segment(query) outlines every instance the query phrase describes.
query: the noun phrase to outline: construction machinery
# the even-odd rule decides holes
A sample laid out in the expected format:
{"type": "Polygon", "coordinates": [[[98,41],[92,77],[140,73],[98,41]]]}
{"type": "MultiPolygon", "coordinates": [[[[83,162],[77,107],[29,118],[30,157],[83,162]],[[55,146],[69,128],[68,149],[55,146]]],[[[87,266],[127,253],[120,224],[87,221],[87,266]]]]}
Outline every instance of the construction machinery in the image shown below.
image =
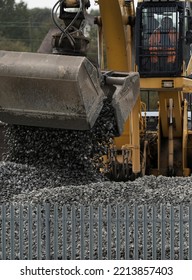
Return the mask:
{"type": "Polygon", "coordinates": [[[191,77],[192,65],[190,57],[190,45],[192,41],[192,18],[190,1],[168,1],[154,0],[139,1],[135,10],[134,0],[101,0],[95,1],[99,8],[100,16],[93,18],[87,13],[90,6],[89,0],[60,0],[53,6],[52,17],[56,27],[49,31],[37,53],[24,53],[4,51],[0,51],[0,120],[9,124],[28,125],[77,130],[86,130],[92,128],[99,115],[106,97],[106,87],[115,89],[112,96],[112,102],[119,130],[119,136],[115,137],[109,147],[107,155],[103,155],[103,164],[110,167],[110,175],[117,180],[128,180],[144,174],[187,176],[191,174],[192,166],[192,133],[188,124],[188,108],[187,97],[192,91],[192,81],[191,77]],[[156,129],[152,131],[147,129],[146,120],[146,106],[141,100],[142,91],[157,92],[158,122],[156,129]],[[94,22],[98,27],[98,63],[95,67],[86,57],[89,40],[84,36],[83,29],[86,22],[94,22]],[[167,22],[162,29],[161,21],[164,17],[172,21],[171,32],[167,22]],[[172,33],[163,38],[159,33],[160,28],[163,34],[172,33]]]}
{"type": "MultiPolygon", "coordinates": [[[[156,143],[154,147],[156,155],[151,158],[153,162],[150,167],[153,174],[174,175],[187,176],[191,174],[191,131],[188,122],[188,97],[192,90],[190,49],[191,39],[191,1],[167,1],[163,2],[159,1],[155,2],[151,1],[147,2],[138,2],[136,17],[136,29],[139,35],[136,40],[137,51],[136,58],[136,63],[141,77],[140,84],[142,90],[156,91],[158,94],[158,125],[156,133],[156,143]],[[163,26],[162,21],[168,20],[167,25],[163,26]],[[171,21],[171,28],[168,26],[171,21]],[[162,35],[159,35],[160,28],[162,35]]],[[[149,146],[151,155],[153,152],[149,146]]]]}

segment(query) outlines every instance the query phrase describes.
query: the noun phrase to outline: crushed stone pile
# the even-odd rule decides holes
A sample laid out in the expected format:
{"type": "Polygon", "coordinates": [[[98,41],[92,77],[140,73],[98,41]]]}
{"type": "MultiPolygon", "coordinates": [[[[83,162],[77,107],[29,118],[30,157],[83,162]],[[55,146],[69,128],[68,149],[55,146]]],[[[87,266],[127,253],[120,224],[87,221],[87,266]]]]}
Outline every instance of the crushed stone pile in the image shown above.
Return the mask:
{"type": "Polygon", "coordinates": [[[118,135],[116,120],[114,116],[114,112],[111,106],[110,100],[106,99],[102,111],[93,128],[88,131],[80,131],[45,128],[10,125],[5,127],[5,140],[7,147],[7,152],[3,158],[5,162],[13,162],[19,164],[25,164],[36,168],[45,174],[49,173],[58,174],[58,180],[63,182],[64,180],[68,184],[75,184],[91,182],[96,182],[105,179],[99,171],[102,166],[101,156],[107,153],[107,150],[112,138],[116,135],[118,135]]]}
{"type": "MultiPolygon", "coordinates": [[[[144,259],[143,250],[143,205],[147,206],[148,215],[149,221],[152,220],[152,207],[155,206],[157,211],[156,236],[156,258],[161,260],[161,246],[162,242],[161,237],[161,221],[157,221],[161,215],[161,204],[166,205],[165,217],[166,221],[170,221],[170,206],[174,204],[174,214],[175,218],[174,227],[174,259],[180,259],[180,242],[179,217],[180,205],[183,204],[183,217],[188,219],[189,215],[189,206],[192,201],[192,177],[182,178],[169,178],[162,176],[157,177],[153,176],[146,176],[137,179],[133,182],[117,182],[103,181],[99,182],[75,185],[58,185],[49,174],[49,178],[41,177],[39,173],[34,169],[26,169],[26,165],[17,165],[17,174],[19,168],[23,176],[14,177],[14,172],[9,173],[9,182],[2,188],[0,193],[1,199],[5,197],[4,202],[9,208],[10,203],[14,205],[15,209],[15,216],[19,215],[19,205],[23,205],[26,218],[29,205],[32,205],[32,216],[36,217],[37,211],[37,205],[42,205],[41,216],[42,222],[45,219],[45,211],[43,207],[47,204],[51,206],[50,218],[53,224],[54,216],[54,205],[57,205],[61,220],[62,209],[65,204],[68,212],[69,221],[66,226],[67,230],[67,242],[68,240],[66,259],[72,259],[72,249],[71,236],[72,230],[71,215],[73,206],[76,210],[76,226],[75,233],[76,243],[75,258],[80,260],[81,246],[81,240],[80,233],[81,229],[80,216],[80,209],[82,205],[85,207],[85,224],[84,223],[85,234],[84,238],[85,244],[85,259],[89,259],[89,214],[88,206],[92,205],[95,210],[94,219],[98,220],[98,208],[102,207],[103,222],[102,237],[103,259],[107,259],[107,208],[110,204],[114,221],[116,216],[116,205],[120,205],[121,213],[124,213],[126,204],[130,210],[130,219],[134,219],[134,207],[138,204],[138,216],[140,220],[138,227],[138,258],[144,259]],[[27,179],[30,172],[31,189],[29,191],[27,179]],[[55,185],[45,183],[51,179],[55,185]]],[[[185,223],[183,230],[183,258],[188,260],[189,252],[189,224],[185,223]]],[[[170,223],[165,222],[165,258],[170,260],[170,223]]],[[[151,245],[153,232],[151,223],[149,222],[147,228],[147,259],[152,259],[152,247],[151,245]]],[[[116,260],[116,233],[115,222],[113,222],[111,228],[111,258],[116,260]]],[[[93,234],[94,241],[93,252],[93,259],[98,259],[98,224],[94,221],[93,234]]],[[[122,224],[119,231],[121,243],[120,248],[120,258],[125,260],[125,226],[122,224]]],[[[134,225],[132,222],[129,229],[130,249],[129,259],[134,259],[134,225]]],[[[57,257],[62,260],[62,245],[63,235],[61,222],[58,227],[58,248],[57,257]]],[[[23,233],[24,241],[24,258],[27,258],[28,254],[27,246],[28,242],[28,224],[27,222],[23,233]]],[[[10,163],[5,163],[0,166],[0,173],[4,172],[8,169],[11,170],[14,165],[10,163]]],[[[15,251],[19,250],[19,228],[16,228],[15,251]]],[[[46,245],[44,240],[41,245],[42,251],[42,259],[46,258],[46,245]]],[[[34,241],[33,259],[37,259],[37,243],[34,241]]],[[[54,226],[50,231],[51,244],[54,244],[54,226]]],[[[34,225],[32,235],[36,241],[37,232],[37,228],[34,225]]],[[[42,236],[46,234],[44,221],[42,224],[42,236]]],[[[7,235],[10,236],[10,228],[8,224],[6,229],[7,235]]],[[[55,258],[53,251],[50,256],[51,260],[55,258]]],[[[8,259],[10,255],[10,248],[7,248],[8,259]]],[[[1,185],[6,180],[1,177],[1,185]]],[[[16,255],[19,260],[19,253],[16,255]]]]}
{"type": "MultiPolygon", "coordinates": [[[[122,182],[118,182],[110,181],[99,172],[101,155],[106,153],[107,145],[117,133],[117,128],[114,116],[110,105],[107,101],[101,115],[93,129],[90,131],[68,131],[56,129],[51,129],[16,126],[5,126],[5,137],[8,148],[7,152],[4,156],[4,160],[0,164],[0,205],[4,204],[7,208],[11,204],[16,206],[22,204],[25,208],[29,204],[33,206],[33,217],[36,213],[36,206],[48,203],[51,205],[57,204],[60,210],[63,205],[67,205],[68,212],[73,205],[78,209],[83,205],[86,207],[91,205],[95,208],[102,206],[103,212],[103,216],[106,220],[107,205],[111,205],[113,210],[118,203],[122,208],[126,205],[133,209],[135,205],[141,206],[139,214],[142,215],[142,205],[147,205],[150,216],[154,204],[157,208],[157,215],[159,218],[162,204],[168,207],[166,211],[167,219],[169,219],[169,207],[173,204],[176,208],[175,216],[179,216],[179,205],[183,205],[183,214],[185,218],[189,215],[187,206],[192,203],[192,177],[183,178],[179,177],[170,178],[162,176],[157,177],[151,176],[145,176],[134,181],[122,182]]],[[[161,258],[161,235],[160,223],[157,223],[157,240],[156,244],[157,250],[157,258],[161,258]]],[[[107,229],[105,224],[102,231],[103,243],[103,258],[107,258],[107,229]]],[[[188,233],[188,225],[186,225],[186,230],[184,233],[184,258],[188,259],[188,250],[189,246],[188,233]]],[[[80,259],[80,223],[77,223],[77,231],[76,241],[77,247],[75,259],[80,259]]],[[[174,233],[176,246],[175,253],[175,259],[179,259],[179,225],[174,233]]],[[[114,226],[111,233],[113,238],[112,247],[112,258],[116,259],[115,240],[116,233],[114,226]]],[[[169,230],[167,228],[166,239],[166,257],[170,258],[170,238],[168,234],[169,230]]],[[[98,259],[97,242],[97,232],[95,228],[94,234],[95,238],[93,258],[98,259]]],[[[143,259],[142,236],[142,230],[139,237],[139,258],[143,259]]],[[[58,240],[59,248],[57,257],[62,258],[61,253],[62,234],[59,230],[58,240]]],[[[27,258],[27,226],[24,235],[24,258],[27,258]]],[[[134,242],[133,225],[130,228],[130,245],[134,242]]],[[[152,249],[150,243],[148,243],[148,258],[150,259],[152,255],[152,249]]],[[[147,230],[148,238],[152,238],[152,229],[150,225],[147,230]]],[[[120,230],[120,237],[123,239],[125,235],[125,230],[122,226],[120,230]]],[[[15,250],[19,248],[19,239],[15,238],[15,250]]],[[[10,226],[8,222],[6,229],[7,236],[10,236],[10,226]]],[[[67,258],[71,259],[71,245],[69,245],[67,258]]],[[[89,258],[89,248],[85,246],[85,252],[86,258],[89,258]]],[[[125,258],[125,251],[122,246],[121,259],[125,258]]],[[[19,229],[15,228],[15,237],[19,237],[19,229]]],[[[36,237],[36,230],[33,226],[32,236],[36,237]]],[[[133,247],[130,253],[130,258],[134,258],[133,251],[133,247]]],[[[71,234],[71,226],[69,223],[68,228],[68,233],[71,234]]],[[[85,238],[85,243],[88,244],[88,232],[85,238]]],[[[10,257],[10,249],[7,248],[8,259],[10,257]]],[[[45,250],[45,244],[42,242],[42,250],[45,250]]],[[[37,255],[35,252],[32,258],[37,259],[37,255]]],[[[53,232],[51,232],[51,242],[53,242],[53,232]]],[[[42,209],[42,219],[45,212],[42,209]]],[[[51,211],[51,217],[53,218],[53,211],[51,211]]],[[[19,258],[19,252],[16,257],[19,258]]],[[[53,254],[50,258],[54,258],[53,254]]]]}

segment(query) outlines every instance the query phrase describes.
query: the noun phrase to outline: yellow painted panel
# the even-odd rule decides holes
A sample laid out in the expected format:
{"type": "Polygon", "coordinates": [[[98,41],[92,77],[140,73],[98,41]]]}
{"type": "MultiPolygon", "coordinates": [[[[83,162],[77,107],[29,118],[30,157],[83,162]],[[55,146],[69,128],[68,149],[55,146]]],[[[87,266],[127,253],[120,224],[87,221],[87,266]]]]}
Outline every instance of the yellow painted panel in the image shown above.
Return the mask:
{"type": "Polygon", "coordinates": [[[152,90],[159,90],[165,91],[169,90],[170,91],[180,90],[184,92],[192,92],[192,79],[182,77],[172,78],[158,78],[152,77],[154,78],[140,78],[140,85],[141,89],[152,90]],[[166,89],[168,88],[162,88],[162,81],[164,80],[173,80],[174,84],[174,88],[166,89]]]}
{"type": "Polygon", "coordinates": [[[132,70],[128,68],[127,48],[126,41],[122,13],[121,5],[120,4],[122,1],[112,0],[99,0],[101,19],[102,17],[102,25],[104,36],[106,48],[107,60],[107,69],[115,71],[124,71],[126,72],[132,70]]]}

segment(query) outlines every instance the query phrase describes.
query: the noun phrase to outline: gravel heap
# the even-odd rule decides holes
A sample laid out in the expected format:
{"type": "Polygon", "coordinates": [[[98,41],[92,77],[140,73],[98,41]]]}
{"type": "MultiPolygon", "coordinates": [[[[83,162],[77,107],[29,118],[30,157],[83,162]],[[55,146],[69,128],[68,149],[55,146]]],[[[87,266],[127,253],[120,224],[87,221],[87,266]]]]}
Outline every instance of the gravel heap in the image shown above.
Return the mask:
{"type": "Polygon", "coordinates": [[[5,141],[8,147],[7,153],[4,157],[4,161],[12,162],[22,164],[26,164],[27,166],[34,167],[50,178],[50,174],[53,179],[51,183],[52,185],[57,186],[64,184],[78,184],[101,181],[105,179],[98,170],[102,167],[101,156],[107,153],[107,149],[114,135],[118,135],[117,126],[110,100],[106,98],[102,111],[93,128],[89,131],[78,131],[57,129],[32,127],[9,125],[5,128],[5,141]],[[55,184],[54,182],[57,176],[58,177],[55,184]]]}
{"type": "MultiPolygon", "coordinates": [[[[11,126],[6,127],[6,135],[8,151],[0,165],[0,204],[4,204],[8,207],[12,203],[16,206],[15,214],[18,215],[17,205],[23,204],[26,212],[29,204],[33,206],[32,214],[34,218],[37,212],[36,205],[47,203],[51,205],[57,204],[60,212],[62,205],[67,205],[67,210],[70,216],[71,206],[75,206],[77,210],[76,241],[77,248],[75,258],[80,259],[80,238],[79,207],[93,205],[94,209],[102,205],[104,222],[102,230],[103,246],[103,259],[107,258],[107,228],[106,217],[107,205],[112,205],[112,216],[115,216],[115,208],[117,204],[121,205],[121,214],[126,204],[132,209],[137,205],[148,205],[148,216],[150,220],[153,205],[157,206],[157,217],[160,217],[161,204],[166,205],[166,218],[171,219],[168,213],[170,205],[175,205],[175,216],[178,217],[179,213],[178,206],[182,204],[185,218],[189,215],[187,207],[192,203],[192,177],[183,178],[179,177],[174,178],[147,176],[139,178],[132,182],[115,182],[107,180],[98,171],[100,164],[99,158],[106,150],[106,145],[117,132],[115,121],[110,105],[106,103],[101,115],[92,131],[86,132],[70,131],[29,127],[11,126]]],[[[179,226],[176,220],[174,233],[175,251],[175,259],[179,259],[179,226]]],[[[139,258],[144,258],[142,243],[143,236],[142,225],[139,225],[138,246],[139,258]]],[[[184,253],[183,258],[187,259],[189,246],[188,235],[188,223],[184,229],[184,253]]],[[[157,223],[157,258],[161,258],[161,232],[160,223],[157,223]]],[[[85,258],[89,258],[89,226],[85,223],[85,258]]],[[[113,224],[111,230],[112,240],[111,244],[112,250],[111,259],[116,259],[115,239],[117,235],[113,224]]],[[[97,244],[98,240],[97,231],[98,224],[94,221],[94,247],[93,258],[98,259],[97,244]]],[[[133,223],[130,227],[130,258],[134,258],[134,226],[133,223]]],[[[20,258],[19,251],[19,229],[17,224],[15,228],[15,250],[16,258],[20,258]]],[[[125,258],[125,250],[124,246],[125,230],[123,225],[120,230],[121,248],[121,259],[125,258]]],[[[147,258],[151,259],[152,249],[150,241],[152,236],[152,227],[148,224],[148,249],[147,258]]],[[[165,241],[166,247],[166,258],[170,258],[169,233],[169,227],[167,224],[165,241]]],[[[28,229],[26,223],[26,229],[23,233],[24,241],[24,258],[27,258],[28,229]]],[[[61,224],[58,228],[58,242],[59,246],[58,255],[61,259],[62,241],[61,224]]],[[[32,234],[34,238],[33,246],[36,250],[36,241],[37,230],[34,225],[32,234]]],[[[43,218],[46,213],[42,207],[42,238],[45,233],[43,218]]],[[[67,248],[67,258],[71,259],[71,242],[67,248]]],[[[68,222],[67,229],[69,242],[72,225],[68,222]]],[[[10,235],[10,223],[7,223],[6,228],[7,240],[10,235]]],[[[42,257],[45,257],[45,242],[43,237],[42,246],[42,257]]],[[[7,244],[7,258],[10,258],[10,248],[7,244]]],[[[140,207],[138,215],[142,217],[142,207],[140,207]]],[[[51,207],[51,221],[55,213],[51,207]]],[[[53,245],[53,229],[51,229],[51,241],[53,245]]],[[[37,259],[37,249],[32,258],[37,259]]],[[[85,210],[85,217],[88,217],[88,210],[85,210]]],[[[55,258],[52,250],[50,258],[55,258]]],[[[0,244],[0,260],[2,249],[0,244]]],[[[96,220],[98,214],[94,214],[96,220]]]]}
{"type": "MultiPolygon", "coordinates": [[[[76,212],[76,246],[75,258],[80,260],[80,231],[81,227],[79,222],[80,216],[80,208],[83,204],[85,208],[85,234],[84,238],[85,242],[85,259],[89,259],[89,211],[87,206],[92,205],[94,209],[94,221],[93,235],[94,239],[93,252],[93,258],[98,260],[98,226],[97,222],[98,216],[98,207],[102,205],[103,219],[102,237],[103,243],[103,259],[107,259],[107,205],[111,205],[113,221],[115,221],[116,213],[116,204],[120,205],[121,216],[124,217],[125,205],[128,205],[130,209],[130,219],[133,219],[135,205],[139,205],[138,217],[141,219],[138,225],[138,257],[143,260],[143,226],[142,222],[143,214],[143,209],[141,205],[147,205],[148,220],[152,220],[152,206],[157,206],[157,219],[160,219],[156,225],[156,255],[157,259],[161,259],[161,205],[165,205],[165,216],[168,222],[165,223],[165,258],[170,259],[170,205],[174,205],[174,215],[175,219],[174,230],[174,259],[181,258],[179,240],[180,236],[178,219],[179,217],[179,206],[183,204],[183,213],[184,219],[189,217],[189,212],[188,207],[192,202],[192,177],[182,178],[170,178],[161,176],[157,177],[153,176],[146,176],[137,179],[133,182],[115,182],[105,181],[80,185],[67,185],[59,186],[54,182],[54,187],[47,183],[50,179],[54,181],[51,177],[47,178],[42,174],[42,179],[40,179],[40,175],[35,168],[26,168],[26,165],[15,165],[12,163],[3,163],[0,167],[0,173],[8,174],[9,184],[5,187],[1,188],[1,198],[6,196],[7,204],[13,203],[15,206],[15,216],[19,215],[19,205],[24,205],[24,216],[27,217],[28,213],[28,204],[32,205],[32,216],[36,218],[37,212],[37,205],[42,205],[41,211],[42,225],[42,236],[46,235],[44,226],[45,210],[44,206],[46,202],[51,205],[50,218],[53,224],[54,212],[53,205],[58,205],[59,216],[61,220],[61,213],[63,205],[66,205],[69,219],[66,226],[67,230],[67,259],[72,259],[72,245],[71,241],[72,225],[70,220],[72,207],[75,206],[76,212]],[[23,175],[16,175],[19,169],[23,175]],[[17,167],[17,172],[9,172],[17,167]],[[31,186],[29,191],[28,185],[31,186]],[[43,184],[47,185],[44,188],[43,184]],[[25,180],[27,177],[29,181],[25,180]]],[[[183,230],[183,259],[188,259],[189,251],[189,225],[185,222],[183,230]]],[[[112,222],[111,231],[111,258],[116,260],[116,231],[115,222],[112,222]]],[[[152,259],[152,225],[149,221],[147,231],[147,259],[152,259]]],[[[120,229],[120,258],[125,259],[125,228],[123,223],[120,229]]],[[[129,258],[134,260],[134,224],[130,223],[130,253],[129,258]]],[[[57,254],[58,258],[62,258],[62,223],[60,220],[58,228],[58,250],[57,254]]],[[[28,224],[26,221],[24,232],[23,230],[24,242],[24,259],[28,256],[27,246],[28,242],[28,224]]],[[[33,258],[37,260],[37,246],[36,242],[37,232],[37,228],[33,224],[33,258]]],[[[19,228],[16,227],[15,248],[15,252],[19,252],[19,228]]],[[[45,239],[42,237],[42,258],[46,257],[45,246],[45,239]]],[[[54,244],[54,227],[51,227],[50,233],[51,239],[51,245],[54,244]]],[[[54,250],[52,245],[50,258],[55,259],[54,250]]],[[[10,236],[10,231],[9,224],[7,224],[7,236],[10,236]]],[[[20,258],[19,253],[17,253],[15,258],[20,258]]],[[[7,248],[9,258],[10,249],[7,248]]],[[[1,183],[3,180],[3,176],[1,176],[1,183]]],[[[9,210],[7,214],[9,217],[9,210]]]]}

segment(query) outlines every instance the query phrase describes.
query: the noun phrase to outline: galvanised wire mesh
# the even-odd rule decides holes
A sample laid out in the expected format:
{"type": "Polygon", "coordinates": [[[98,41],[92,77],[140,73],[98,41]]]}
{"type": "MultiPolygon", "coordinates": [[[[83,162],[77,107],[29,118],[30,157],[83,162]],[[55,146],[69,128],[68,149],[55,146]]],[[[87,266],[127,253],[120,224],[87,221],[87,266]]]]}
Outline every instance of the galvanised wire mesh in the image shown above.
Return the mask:
{"type": "Polygon", "coordinates": [[[18,259],[46,259],[81,260],[86,259],[95,260],[115,259],[119,260],[124,259],[142,259],[146,260],[167,259],[192,259],[192,205],[186,206],[181,205],[177,206],[165,205],[153,206],[143,205],[139,206],[119,205],[96,206],[54,205],[49,204],[39,205],[0,205],[0,260],[11,259],[11,260],[18,259]]]}

